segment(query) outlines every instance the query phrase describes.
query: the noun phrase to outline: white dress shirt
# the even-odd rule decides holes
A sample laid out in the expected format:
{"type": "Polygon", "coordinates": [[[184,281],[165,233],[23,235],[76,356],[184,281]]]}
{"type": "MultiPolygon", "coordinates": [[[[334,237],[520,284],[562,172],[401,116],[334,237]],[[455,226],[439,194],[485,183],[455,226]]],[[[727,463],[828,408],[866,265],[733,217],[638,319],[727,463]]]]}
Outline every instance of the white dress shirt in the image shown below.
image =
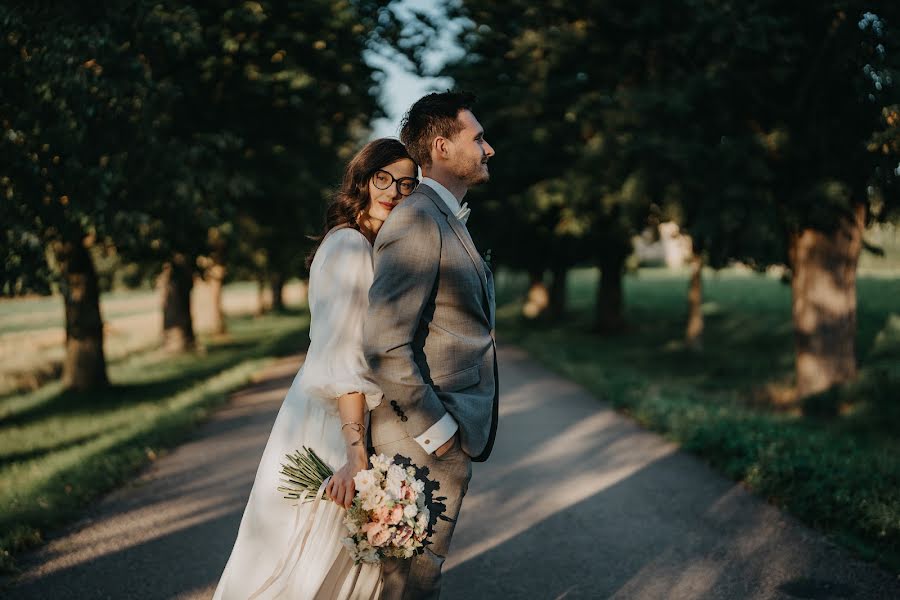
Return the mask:
{"type": "Polygon", "coordinates": [[[441,184],[435,180],[426,177],[420,182],[426,184],[435,190],[451,211],[463,224],[465,224],[471,212],[466,203],[460,204],[454,195],[441,184]]]}
{"type": "MultiPolygon", "coordinates": [[[[422,434],[414,439],[429,455],[449,440],[458,431],[458,423],[449,412],[422,434]]],[[[453,214],[458,214],[461,209],[459,202],[451,192],[438,182],[430,178],[426,177],[420,182],[434,189],[446,204],[453,214]]]]}

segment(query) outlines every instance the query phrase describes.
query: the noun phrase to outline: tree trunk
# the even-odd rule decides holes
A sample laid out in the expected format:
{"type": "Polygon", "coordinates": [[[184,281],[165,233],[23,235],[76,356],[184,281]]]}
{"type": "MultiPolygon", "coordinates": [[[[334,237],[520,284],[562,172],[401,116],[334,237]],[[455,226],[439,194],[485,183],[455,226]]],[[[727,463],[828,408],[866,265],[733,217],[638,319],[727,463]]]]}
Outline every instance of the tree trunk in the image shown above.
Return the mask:
{"type": "Polygon", "coordinates": [[[191,313],[191,304],[190,300],[193,283],[193,269],[187,258],[181,254],[176,254],[170,262],[165,265],[161,278],[163,293],[163,328],[164,348],[170,352],[183,352],[192,350],[195,346],[195,338],[191,313]]]}
{"type": "Polygon", "coordinates": [[[66,353],[63,366],[62,379],[65,388],[80,391],[100,388],[108,385],[103,340],[103,323],[100,311],[98,279],[91,255],[81,240],[60,242],[56,247],[56,257],[59,263],[63,279],[62,289],[64,298],[66,327],[66,353]]]}
{"type": "Polygon", "coordinates": [[[552,320],[557,321],[562,319],[564,315],[566,307],[566,288],[568,268],[561,266],[554,266],[551,270],[552,279],[549,294],[549,315],[552,320]]]}
{"type": "Polygon", "coordinates": [[[862,246],[862,233],[865,217],[865,207],[859,204],[855,209],[855,220],[845,219],[837,230],[828,234],[808,229],[793,235],[790,240],[790,256],[793,274],[792,283],[792,315],[795,339],[797,392],[798,400],[824,391],[856,377],[855,341],[856,331],[856,271],[862,246]]]}
{"type": "Polygon", "coordinates": [[[627,256],[616,253],[600,257],[600,282],[598,287],[596,307],[597,328],[602,333],[615,333],[623,331],[625,327],[623,291],[623,281],[625,262],[627,256]]]}
{"type": "Polygon", "coordinates": [[[685,340],[687,347],[693,350],[702,350],[703,340],[704,321],[702,311],[702,278],[703,258],[698,254],[693,254],[690,261],[692,271],[688,291],[688,315],[685,336],[685,340]]]}
{"type": "Polygon", "coordinates": [[[279,312],[283,312],[285,308],[284,299],[284,287],[285,281],[283,275],[279,274],[275,274],[271,279],[272,301],[272,310],[277,313],[279,312]]]}
{"type": "Polygon", "coordinates": [[[266,295],[266,281],[262,278],[257,279],[257,309],[256,316],[262,316],[267,312],[266,295]]]}
{"type": "Polygon", "coordinates": [[[529,270],[529,286],[527,292],[525,304],[523,305],[522,314],[529,319],[535,319],[540,317],[544,314],[548,307],[550,302],[549,292],[543,280],[543,270],[536,268],[529,270]]]}
{"type": "Polygon", "coordinates": [[[226,275],[226,267],[217,261],[208,269],[207,274],[211,293],[212,327],[212,333],[216,335],[222,335],[227,332],[222,301],[224,279],[226,275]]]}

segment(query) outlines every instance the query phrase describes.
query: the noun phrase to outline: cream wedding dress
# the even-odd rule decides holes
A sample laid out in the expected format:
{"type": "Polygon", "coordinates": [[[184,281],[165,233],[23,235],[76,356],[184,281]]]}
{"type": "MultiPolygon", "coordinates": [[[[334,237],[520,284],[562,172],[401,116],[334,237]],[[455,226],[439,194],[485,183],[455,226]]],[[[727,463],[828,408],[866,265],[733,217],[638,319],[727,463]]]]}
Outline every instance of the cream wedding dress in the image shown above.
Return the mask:
{"type": "Polygon", "coordinates": [[[381,566],[369,564],[355,565],[339,540],[347,535],[342,521],[346,510],[329,501],[317,500],[301,504],[285,498],[277,489],[281,484],[280,466],[286,455],[303,446],[311,447],[335,471],[346,463],[346,451],[336,399],[347,392],[364,392],[369,411],[380,403],[383,394],[371,380],[362,349],[363,322],[368,304],[368,291],[373,279],[372,248],[367,239],[356,230],[345,228],[330,231],[319,248],[311,265],[308,296],[311,315],[310,344],[304,364],[294,379],[276,419],[258,469],[234,547],[215,593],[214,600],[284,599],[371,599],[381,595],[381,566]]]}

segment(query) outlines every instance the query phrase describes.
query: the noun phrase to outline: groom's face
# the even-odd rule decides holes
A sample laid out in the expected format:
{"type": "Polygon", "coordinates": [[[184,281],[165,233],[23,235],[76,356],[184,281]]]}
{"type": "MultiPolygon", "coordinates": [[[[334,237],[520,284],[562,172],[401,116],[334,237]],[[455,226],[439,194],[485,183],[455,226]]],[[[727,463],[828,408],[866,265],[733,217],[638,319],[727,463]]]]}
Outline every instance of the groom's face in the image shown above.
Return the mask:
{"type": "Polygon", "coordinates": [[[451,154],[448,166],[456,177],[469,186],[480,184],[489,181],[488,161],[494,154],[494,150],[484,137],[484,129],[470,110],[461,110],[457,118],[464,127],[450,140],[451,154]]]}

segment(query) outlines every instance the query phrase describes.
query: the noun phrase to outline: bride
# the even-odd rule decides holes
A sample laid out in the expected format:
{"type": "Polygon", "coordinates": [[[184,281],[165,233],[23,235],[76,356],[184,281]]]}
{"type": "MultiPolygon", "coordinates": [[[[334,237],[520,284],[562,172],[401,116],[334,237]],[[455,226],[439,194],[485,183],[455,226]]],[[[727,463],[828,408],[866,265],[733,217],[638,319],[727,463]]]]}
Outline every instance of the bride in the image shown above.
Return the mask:
{"type": "Polygon", "coordinates": [[[417,187],[416,166],[400,141],[380,138],[367,144],[347,165],[340,189],[327,210],[325,233],[311,257],[309,286],[310,344],[304,364],[293,381],[277,417],[264,451],[233,550],[215,593],[214,600],[282,599],[377,599],[382,586],[380,565],[364,563],[356,566],[340,542],[346,534],[342,519],[355,494],[353,475],[368,467],[365,433],[368,421],[367,411],[379,405],[383,394],[371,380],[362,349],[363,321],[368,307],[368,290],[373,280],[372,247],[375,236],[394,206],[417,187]],[[278,492],[281,465],[287,455],[302,446],[311,447],[335,472],[324,491],[333,502],[318,500],[298,505],[278,492]]]}

